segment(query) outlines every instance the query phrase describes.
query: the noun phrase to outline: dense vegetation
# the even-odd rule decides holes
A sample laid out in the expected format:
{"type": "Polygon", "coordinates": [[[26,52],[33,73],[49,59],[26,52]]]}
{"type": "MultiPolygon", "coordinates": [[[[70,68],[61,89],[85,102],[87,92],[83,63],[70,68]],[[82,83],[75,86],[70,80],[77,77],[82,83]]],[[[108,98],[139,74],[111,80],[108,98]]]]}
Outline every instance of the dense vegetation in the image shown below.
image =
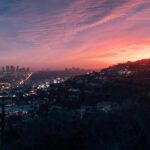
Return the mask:
{"type": "Polygon", "coordinates": [[[52,113],[49,117],[42,118],[38,118],[38,119],[29,124],[23,124],[17,134],[17,138],[15,142],[6,148],[8,150],[20,150],[20,146],[22,150],[55,150],[59,149],[66,150],[100,150],[98,149],[105,150],[147,150],[150,145],[150,112],[149,107],[142,105],[143,104],[137,105],[133,104],[124,104],[110,112],[106,113],[102,112],[96,112],[90,115],[86,114],[83,119],[79,119],[79,117],[75,116],[69,111],[64,111],[52,113]]]}

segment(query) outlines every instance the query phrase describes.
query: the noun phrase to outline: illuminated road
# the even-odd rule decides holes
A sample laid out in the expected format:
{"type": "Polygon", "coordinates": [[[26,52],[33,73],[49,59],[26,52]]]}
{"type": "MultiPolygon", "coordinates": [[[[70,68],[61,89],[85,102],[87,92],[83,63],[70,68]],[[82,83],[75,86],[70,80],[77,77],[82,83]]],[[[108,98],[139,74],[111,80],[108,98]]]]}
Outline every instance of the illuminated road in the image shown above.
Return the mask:
{"type": "Polygon", "coordinates": [[[25,82],[27,82],[31,77],[33,73],[32,72],[28,74],[26,78],[20,81],[17,86],[18,87],[23,86],[21,85],[25,84],[25,82]]]}

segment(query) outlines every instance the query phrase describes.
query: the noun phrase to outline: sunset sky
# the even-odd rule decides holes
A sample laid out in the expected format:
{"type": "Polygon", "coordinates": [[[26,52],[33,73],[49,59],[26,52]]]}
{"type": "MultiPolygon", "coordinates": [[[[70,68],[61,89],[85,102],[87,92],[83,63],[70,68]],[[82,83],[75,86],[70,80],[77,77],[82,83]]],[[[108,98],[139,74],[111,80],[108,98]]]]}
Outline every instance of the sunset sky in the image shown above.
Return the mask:
{"type": "Polygon", "coordinates": [[[29,66],[34,69],[48,68],[51,69],[61,69],[67,67],[96,68],[102,68],[115,63],[128,61],[129,60],[133,61],[139,59],[150,58],[150,0],[0,0],[0,66],[7,65],[12,65],[29,66]]]}

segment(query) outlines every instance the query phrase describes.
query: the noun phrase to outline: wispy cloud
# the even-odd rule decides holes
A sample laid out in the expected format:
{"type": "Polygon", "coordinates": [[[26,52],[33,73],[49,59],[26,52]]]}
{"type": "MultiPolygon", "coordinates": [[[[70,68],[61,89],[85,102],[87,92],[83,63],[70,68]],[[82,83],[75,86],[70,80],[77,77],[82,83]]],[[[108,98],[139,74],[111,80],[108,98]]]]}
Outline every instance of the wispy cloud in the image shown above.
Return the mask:
{"type": "MultiPolygon", "coordinates": [[[[15,0],[11,2],[0,1],[0,34],[3,35],[0,39],[0,52],[5,51],[9,52],[4,53],[5,57],[10,63],[14,62],[13,55],[19,60],[23,60],[23,57],[28,57],[28,61],[35,67],[43,65],[47,67],[62,67],[74,65],[74,66],[91,67],[93,66],[100,67],[104,66],[109,63],[118,62],[122,59],[130,59],[137,55],[139,59],[142,52],[143,52],[150,56],[148,50],[150,43],[150,32],[149,28],[150,24],[149,20],[150,16],[150,4],[149,0],[96,0],[44,0],[15,0]],[[133,50],[136,44],[137,49],[133,50]],[[10,57],[9,54],[10,50],[12,53],[10,57]],[[32,54],[35,57],[31,57],[32,54]]],[[[28,64],[26,60],[22,61],[22,64],[28,64]]]]}

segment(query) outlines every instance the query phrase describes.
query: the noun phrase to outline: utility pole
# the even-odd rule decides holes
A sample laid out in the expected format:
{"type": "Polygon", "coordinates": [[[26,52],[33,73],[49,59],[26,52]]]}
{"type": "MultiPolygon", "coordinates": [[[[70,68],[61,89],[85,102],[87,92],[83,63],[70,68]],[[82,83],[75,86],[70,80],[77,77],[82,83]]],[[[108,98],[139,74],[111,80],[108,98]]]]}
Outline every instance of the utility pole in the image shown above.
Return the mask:
{"type": "Polygon", "coordinates": [[[2,96],[0,97],[2,101],[1,102],[1,150],[3,148],[4,142],[4,138],[5,132],[4,134],[5,130],[4,132],[5,128],[5,97],[2,96]]]}
{"type": "Polygon", "coordinates": [[[3,96],[2,101],[2,114],[1,127],[1,143],[3,147],[4,141],[4,137],[5,123],[5,99],[3,96]]]}
{"type": "Polygon", "coordinates": [[[1,135],[0,139],[1,137],[0,142],[1,142],[0,145],[0,150],[3,150],[3,148],[5,144],[5,104],[6,104],[10,103],[5,100],[10,99],[12,100],[16,98],[16,96],[10,96],[6,95],[4,96],[0,96],[0,101],[1,99],[0,103],[1,107],[1,117],[0,115],[1,119],[1,123],[0,121],[1,127],[1,135]]]}

